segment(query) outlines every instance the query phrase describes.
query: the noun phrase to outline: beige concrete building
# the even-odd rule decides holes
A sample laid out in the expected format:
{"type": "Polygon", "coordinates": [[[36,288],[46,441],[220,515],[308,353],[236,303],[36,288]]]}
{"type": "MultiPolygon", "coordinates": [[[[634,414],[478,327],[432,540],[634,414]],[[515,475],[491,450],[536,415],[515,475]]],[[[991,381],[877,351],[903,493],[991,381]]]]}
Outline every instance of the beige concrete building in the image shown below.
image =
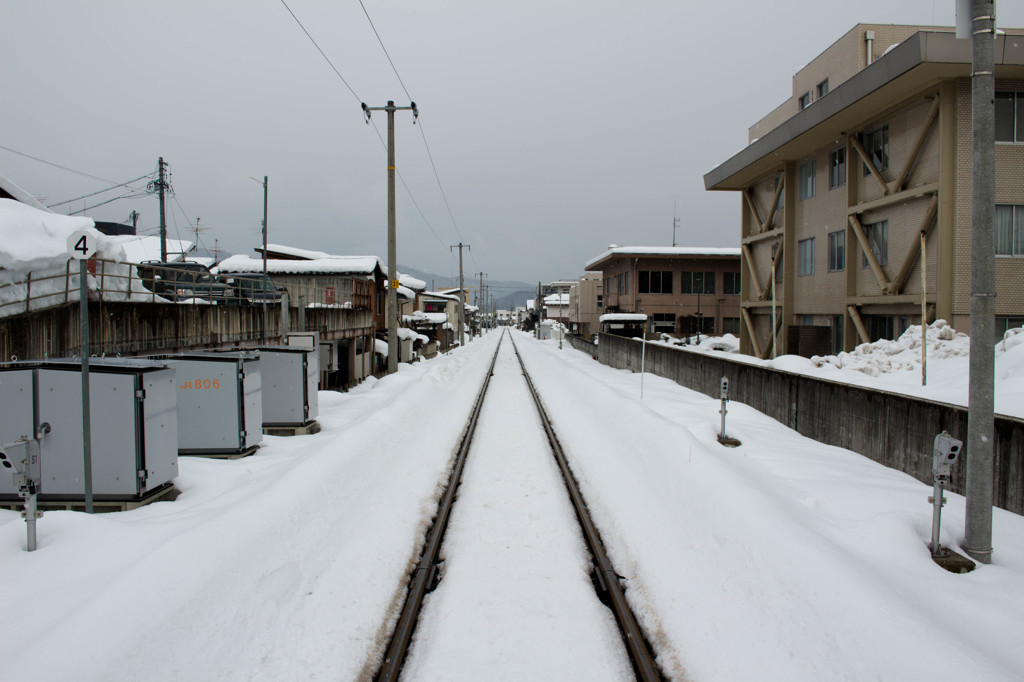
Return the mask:
{"type": "Polygon", "coordinates": [[[570,332],[585,337],[589,341],[600,328],[599,317],[604,312],[603,303],[603,278],[601,272],[592,272],[583,274],[572,286],[569,293],[570,323],[570,332]]]}
{"type": "MultiPolygon", "coordinates": [[[[927,320],[946,319],[960,331],[969,332],[971,195],[971,40],[957,40],[951,28],[858,24],[794,76],[792,97],[749,129],[749,146],[704,176],[706,189],[740,192],[742,271],[741,351],[763,357],[785,352],[807,354],[850,349],[861,342],[896,337],[909,325],[920,323],[923,301],[927,320]]],[[[996,155],[997,333],[1024,322],[1024,29],[1007,29],[996,38],[996,155]]]]}
{"type": "Polygon", "coordinates": [[[699,329],[702,334],[740,333],[740,250],[736,248],[653,247],[610,247],[607,251],[587,262],[584,270],[602,274],[603,313],[643,313],[648,315],[650,332],[693,334],[699,329]]]}

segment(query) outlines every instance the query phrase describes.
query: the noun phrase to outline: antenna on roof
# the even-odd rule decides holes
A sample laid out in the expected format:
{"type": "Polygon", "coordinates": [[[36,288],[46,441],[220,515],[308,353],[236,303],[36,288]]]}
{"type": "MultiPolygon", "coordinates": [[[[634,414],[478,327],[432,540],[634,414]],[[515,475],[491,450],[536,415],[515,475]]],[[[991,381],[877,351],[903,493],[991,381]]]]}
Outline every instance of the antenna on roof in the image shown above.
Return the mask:
{"type": "Polygon", "coordinates": [[[677,201],[674,201],[673,218],[672,248],[677,246],[676,239],[676,231],[679,224],[679,219],[676,217],[677,213],[677,201]]]}

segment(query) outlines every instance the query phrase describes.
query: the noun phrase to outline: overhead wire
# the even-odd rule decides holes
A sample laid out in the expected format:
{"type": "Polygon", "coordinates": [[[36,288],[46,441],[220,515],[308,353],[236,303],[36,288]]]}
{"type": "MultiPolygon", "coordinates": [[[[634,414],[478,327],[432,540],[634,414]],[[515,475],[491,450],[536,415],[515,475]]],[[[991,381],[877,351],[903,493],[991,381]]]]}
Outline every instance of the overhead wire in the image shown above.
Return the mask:
{"type": "MultiPolygon", "coordinates": [[[[76,201],[94,196],[121,187],[127,186],[134,182],[149,178],[156,173],[150,173],[138,178],[122,183],[88,194],[56,203],[47,205],[48,208],[52,208],[76,201]]],[[[136,194],[141,193],[148,194],[147,190],[136,188],[129,188],[136,194]]]]}
{"type": "Polygon", "coordinates": [[[116,186],[118,183],[104,178],[80,171],[22,152],[13,149],[0,144],[0,148],[18,155],[70,172],[97,180],[116,186]]]}
{"type": "MultiPolygon", "coordinates": [[[[443,200],[456,233],[462,242],[463,238],[456,222],[438,173],[425,133],[422,120],[420,122],[420,131],[429,160],[443,200]]],[[[407,97],[411,100],[413,99],[405,85],[383,41],[362,1],[364,0],[358,0],[374,33],[395,75],[407,97]]]]}
{"type": "Polygon", "coordinates": [[[309,39],[331,67],[339,78],[345,85],[360,104],[363,100],[359,97],[351,86],[341,74],[317,43],[302,23],[284,0],[281,0],[282,3],[309,39]]]}

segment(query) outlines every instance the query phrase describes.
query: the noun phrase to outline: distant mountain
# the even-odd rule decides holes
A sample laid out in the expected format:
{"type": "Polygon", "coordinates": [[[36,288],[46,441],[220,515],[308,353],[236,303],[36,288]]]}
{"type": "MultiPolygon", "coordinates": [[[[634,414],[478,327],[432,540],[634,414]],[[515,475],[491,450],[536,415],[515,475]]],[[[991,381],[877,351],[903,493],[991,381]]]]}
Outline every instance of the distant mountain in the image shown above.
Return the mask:
{"type": "MultiPolygon", "coordinates": [[[[484,278],[484,286],[488,287],[498,309],[513,309],[517,306],[525,306],[527,299],[536,297],[536,284],[518,281],[493,280],[484,278]]],[[[397,269],[401,272],[426,282],[427,288],[435,290],[458,287],[458,276],[443,276],[419,270],[415,268],[399,264],[397,269]]],[[[464,275],[464,285],[471,290],[471,302],[475,305],[477,301],[477,291],[479,287],[479,278],[475,278],[469,275],[464,275]]]]}

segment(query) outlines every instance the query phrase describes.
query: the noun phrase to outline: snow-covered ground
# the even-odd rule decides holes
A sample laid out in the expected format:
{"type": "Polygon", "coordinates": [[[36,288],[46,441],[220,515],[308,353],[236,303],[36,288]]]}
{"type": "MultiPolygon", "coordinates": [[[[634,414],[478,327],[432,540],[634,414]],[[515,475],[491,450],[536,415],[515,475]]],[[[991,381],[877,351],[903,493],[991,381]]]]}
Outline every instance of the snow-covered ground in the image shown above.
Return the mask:
{"type": "MultiPolygon", "coordinates": [[[[968,389],[970,337],[950,327],[945,320],[938,320],[927,327],[925,386],[922,379],[921,326],[911,326],[897,340],[882,340],[857,346],[853,351],[831,356],[816,356],[810,359],[792,355],[782,355],[770,361],[738,354],[739,340],[734,336],[702,337],[700,345],[681,346],[687,350],[719,354],[727,353],[732,360],[853,384],[964,406],[968,405],[968,389]]],[[[1008,330],[995,344],[994,391],[996,413],[1024,419],[1024,326],[1008,330]]],[[[677,341],[666,345],[679,345],[677,341]]]]}
{"type": "MultiPolygon", "coordinates": [[[[848,451],[814,443],[741,404],[730,403],[727,432],[743,444],[733,450],[717,444],[718,403],[661,378],[646,376],[642,402],[638,374],[610,369],[556,341],[538,342],[518,333],[517,340],[642,624],[668,677],[677,680],[1024,680],[1024,517],[995,509],[993,563],[964,576],[947,573],[930,560],[931,488],[848,451]]],[[[398,586],[411,567],[466,416],[500,334],[494,334],[346,394],[320,393],[320,435],[271,439],[253,457],[232,461],[182,458],[178,500],[107,516],[51,511],[39,522],[39,551],[25,553],[25,525],[15,512],[0,512],[0,610],[3,614],[0,680],[230,680],[361,679],[375,666],[403,596],[398,586]]],[[[517,529],[491,550],[521,553],[531,543],[542,553],[566,552],[566,531],[528,526],[524,515],[547,513],[554,491],[530,505],[529,485],[542,486],[534,447],[523,453],[509,432],[535,428],[525,405],[497,402],[514,388],[495,379],[495,409],[485,421],[502,432],[472,455],[453,524],[463,532],[446,546],[446,579],[429,600],[438,611],[421,632],[461,643],[478,660],[502,661],[489,638],[535,597],[510,580],[501,594],[473,570],[495,558],[468,536],[497,537],[515,516],[517,529]],[[488,597],[465,621],[449,623],[443,608],[473,592],[488,597]]],[[[940,540],[957,550],[963,537],[964,499],[948,492],[940,540]]],[[[460,674],[453,648],[453,667],[410,665],[408,679],[481,679],[479,672],[460,674]]],[[[604,660],[608,644],[597,637],[574,641],[574,649],[590,660],[604,660]]],[[[576,589],[582,570],[575,564],[569,575],[551,578],[550,588],[561,594],[576,589]]],[[[532,655],[539,670],[551,653],[540,647],[532,655]]],[[[524,629],[545,615],[531,612],[524,629]]]]}

